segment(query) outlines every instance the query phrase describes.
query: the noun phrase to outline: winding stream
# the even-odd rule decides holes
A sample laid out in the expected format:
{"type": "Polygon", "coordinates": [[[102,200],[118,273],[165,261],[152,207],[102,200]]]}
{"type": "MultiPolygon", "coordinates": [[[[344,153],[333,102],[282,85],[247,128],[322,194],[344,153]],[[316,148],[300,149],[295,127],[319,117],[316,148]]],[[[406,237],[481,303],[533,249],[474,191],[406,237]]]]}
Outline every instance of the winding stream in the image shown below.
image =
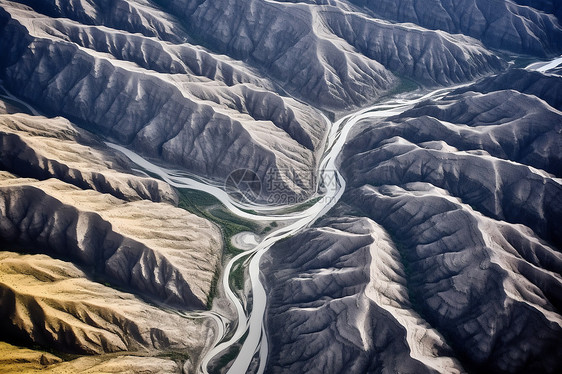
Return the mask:
{"type": "Polygon", "coordinates": [[[151,163],[127,148],[107,142],[110,147],[120,151],[142,168],[158,176],[171,185],[177,188],[187,188],[207,192],[215,197],[234,214],[242,218],[255,221],[284,221],[288,224],[269,233],[258,245],[235,256],[228,262],[223,271],[222,284],[226,296],[236,310],[238,321],[236,329],[230,338],[223,341],[228,332],[227,325],[229,321],[215,312],[202,312],[197,315],[212,317],[218,326],[218,337],[201,362],[201,371],[206,374],[209,362],[216,356],[238,342],[248,332],[238,356],[229,370],[229,374],[246,372],[255,355],[259,351],[259,364],[258,373],[263,373],[267,359],[268,345],[263,323],[266,305],[265,289],[259,279],[259,265],[262,255],[278,241],[293,235],[308,227],[332,208],[339,200],[345,190],[345,180],[337,169],[336,160],[344,145],[348,134],[355,124],[366,118],[384,118],[399,114],[416,104],[429,98],[439,99],[449,93],[453,88],[437,90],[422,96],[411,99],[394,99],[367,108],[346,116],[331,125],[325,153],[320,164],[319,172],[325,193],[320,200],[306,210],[285,214],[270,214],[275,210],[279,211],[279,207],[274,207],[242,203],[234,200],[220,187],[185,176],[178,172],[163,168],[151,163]],[[248,267],[251,282],[252,302],[251,309],[247,310],[229,285],[230,274],[234,264],[245,258],[250,261],[248,267]],[[248,212],[242,209],[251,209],[258,214],[248,212]]]}
{"type": "MultiPolygon", "coordinates": [[[[130,150],[118,145],[106,143],[111,147],[120,151],[142,168],[161,177],[164,181],[177,188],[188,188],[206,192],[213,195],[234,214],[242,218],[255,221],[285,221],[287,224],[271,232],[253,248],[240,253],[229,261],[223,271],[222,286],[226,296],[236,311],[237,323],[234,332],[228,330],[228,319],[215,312],[203,312],[190,315],[192,316],[213,318],[217,325],[217,338],[213,345],[201,361],[200,370],[206,374],[209,363],[216,356],[240,341],[243,336],[247,336],[237,357],[228,372],[234,374],[245,373],[258,353],[259,362],[258,373],[263,373],[267,362],[268,344],[263,321],[267,301],[264,287],[259,278],[260,273],[259,265],[262,255],[278,241],[293,235],[310,226],[332,208],[339,200],[345,190],[346,182],[338,170],[336,160],[342,149],[350,131],[359,121],[369,118],[384,118],[400,114],[420,102],[430,98],[438,100],[456,88],[461,86],[434,90],[422,96],[411,98],[395,98],[353,113],[331,124],[325,153],[320,163],[319,174],[325,193],[321,199],[312,206],[303,211],[285,214],[274,214],[280,207],[275,207],[242,203],[234,200],[220,187],[209,182],[203,182],[186,176],[181,173],[160,167],[149,162],[130,150]],[[246,307],[230,287],[229,280],[233,265],[243,259],[249,263],[248,268],[251,284],[252,301],[251,308],[246,307]],[[249,213],[243,209],[250,209],[256,213],[249,213]],[[228,333],[230,338],[225,338],[228,333]]],[[[538,63],[531,65],[526,69],[545,71],[562,64],[562,57],[548,63],[538,63]]]]}

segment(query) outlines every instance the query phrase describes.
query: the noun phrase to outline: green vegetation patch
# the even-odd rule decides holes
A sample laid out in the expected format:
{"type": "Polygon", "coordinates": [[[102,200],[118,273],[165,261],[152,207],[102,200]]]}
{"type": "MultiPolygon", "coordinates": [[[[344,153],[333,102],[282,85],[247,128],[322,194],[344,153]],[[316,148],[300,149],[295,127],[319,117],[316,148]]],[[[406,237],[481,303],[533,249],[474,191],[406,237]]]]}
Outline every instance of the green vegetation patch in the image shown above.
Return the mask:
{"type": "Polygon", "coordinates": [[[225,245],[225,254],[230,255],[236,255],[242,251],[231,244],[231,237],[243,231],[257,232],[259,229],[259,225],[253,222],[241,218],[233,214],[217,199],[213,196],[205,192],[187,189],[178,189],[179,201],[179,207],[199,216],[203,217],[213,222],[219,226],[223,234],[223,238],[225,245]]]}
{"type": "Polygon", "coordinates": [[[211,309],[213,301],[217,293],[217,289],[218,283],[220,276],[221,271],[221,267],[220,263],[218,263],[212,278],[209,293],[207,299],[206,305],[208,309],[211,309]]]}
{"type": "MultiPolygon", "coordinates": [[[[179,201],[178,207],[179,207],[199,216],[207,219],[213,222],[219,226],[222,233],[224,245],[224,256],[233,257],[243,251],[232,245],[231,238],[238,233],[247,231],[258,232],[261,226],[255,223],[241,218],[233,214],[216,198],[208,193],[200,191],[187,189],[178,189],[179,201]]],[[[210,309],[217,292],[218,283],[221,272],[221,264],[218,265],[213,277],[207,300],[206,306],[210,309]]],[[[243,289],[244,279],[244,268],[231,274],[234,286],[238,289],[243,289]]]]}
{"type": "Polygon", "coordinates": [[[385,98],[408,92],[414,91],[420,88],[420,86],[418,83],[411,79],[407,78],[403,76],[397,75],[399,81],[398,85],[391,90],[386,94],[384,96],[385,98]]]}
{"type": "Polygon", "coordinates": [[[183,363],[190,359],[190,356],[188,352],[184,351],[169,351],[167,352],[162,352],[158,353],[156,357],[161,358],[166,358],[176,362],[180,362],[183,363]]]}
{"type": "MultiPolygon", "coordinates": [[[[298,205],[288,208],[282,212],[286,214],[291,213],[303,211],[313,206],[314,205],[323,198],[323,196],[319,196],[304,202],[298,205]]],[[[275,226],[271,225],[275,228],[277,224],[275,224],[275,226]]]]}
{"type": "Polygon", "coordinates": [[[222,373],[223,369],[231,362],[236,359],[241,349],[242,345],[246,339],[248,335],[249,331],[247,331],[237,344],[235,344],[229,348],[227,352],[219,358],[217,362],[213,366],[210,371],[211,374],[218,374],[222,373]]]}
{"type": "Polygon", "coordinates": [[[244,281],[245,269],[243,265],[243,260],[238,262],[234,265],[234,266],[230,274],[230,279],[229,279],[231,287],[232,287],[238,290],[243,290],[244,286],[244,281]]]}

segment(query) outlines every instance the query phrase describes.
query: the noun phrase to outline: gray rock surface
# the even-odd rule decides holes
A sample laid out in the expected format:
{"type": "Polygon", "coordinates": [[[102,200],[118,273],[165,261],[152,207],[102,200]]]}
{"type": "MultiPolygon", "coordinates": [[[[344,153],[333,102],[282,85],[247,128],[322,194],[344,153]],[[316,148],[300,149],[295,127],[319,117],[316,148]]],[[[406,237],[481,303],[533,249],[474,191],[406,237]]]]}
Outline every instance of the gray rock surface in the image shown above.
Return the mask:
{"type": "Polygon", "coordinates": [[[445,191],[426,183],[415,182],[397,186],[366,186],[346,192],[344,199],[367,218],[342,217],[325,222],[276,245],[264,258],[262,262],[270,303],[266,312],[271,354],[268,363],[270,372],[315,372],[342,373],[387,372],[486,372],[509,373],[537,372],[556,373],[561,369],[559,360],[562,338],[562,318],[560,311],[562,296],[562,256],[558,250],[539,239],[529,228],[485,217],[445,191]]]}
{"type": "Polygon", "coordinates": [[[529,0],[463,0],[454,2],[445,0],[349,0],[353,3],[371,10],[377,16],[398,22],[411,22],[430,29],[437,29],[452,33],[461,33],[479,39],[487,46],[512,52],[543,56],[562,52],[562,28],[560,23],[561,7],[557,1],[529,0]]]}
{"type": "Polygon", "coordinates": [[[511,69],[504,73],[485,78],[478,82],[467,87],[455,91],[459,93],[470,91],[475,91],[483,93],[490,93],[495,91],[508,90],[515,90],[522,93],[535,96],[545,101],[554,108],[562,111],[562,76],[561,72],[551,71],[547,74],[539,72],[522,69],[511,69]]]}
{"type": "Polygon", "coordinates": [[[122,200],[131,201],[146,199],[156,202],[168,202],[176,206],[178,202],[178,195],[167,183],[140,175],[134,175],[133,166],[127,159],[113,151],[97,138],[85,130],[79,129],[63,118],[48,119],[43,117],[20,114],[0,114],[0,169],[14,173],[22,177],[28,177],[42,180],[51,178],[55,178],[84,189],[92,189],[102,193],[108,193],[122,200]]]}
{"type": "Polygon", "coordinates": [[[205,341],[207,334],[212,334],[208,325],[184,318],[170,311],[165,311],[143,302],[135,296],[89,280],[89,276],[72,264],[43,255],[19,255],[12,252],[0,252],[0,293],[1,339],[42,346],[58,351],[86,354],[98,354],[128,351],[149,353],[160,352],[198,352],[201,341],[205,341]]]}
{"type": "Polygon", "coordinates": [[[340,206],[331,213],[335,217],[274,246],[262,261],[269,301],[266,317],[270,349],[269,371],[274,372],[437,372],[558,373],[562,368],[559,359],[562,336],[562,239],[558,225],[562,220],[561,160],[562,148],[562,115],[557,108],[558,75],[515,69],[457,90],[440,100],[427,100],[399,115],[385,120],[365,119],[353,130],[340,158],[348,189],[340,206]]]}
{"type": "Polygon", "coordinates": [[[413,309],[408,293],[406,273],[400,259],[400,254],[384,230],[370,219],[343,217],[329,222],[324,226],[306,230],[302,233],[276,245],[264,256],[262,263],[269,300],[266,320],[269,333],[270,353],[267,371],[274,373],[302,372],[321,373],[433,373],[437,372],[460,373],[462,368],[441,335],[424,321],[413,309]]]}
{"type": "Polygon", "coordinates": [[[246,168],[253,170],[264,179],[268,170],[278,169],[286,181],[292,170],[299,177],[287,183],[287,190],[300,194],[310,193],[311,169],[316,166],[316,156],[323,144],[325,122],[320,115],[291,99],[282,97],[272,92],[272,83],[248,76],[249,69],[224,56],[212,56],[202,49],[183,44],[170,46],[165,42],[134,34],[126,34],[103,27],[86,26],[67,19],[54,20],[40,15],[21,5],[9,5],[10,15],[3,11],[5,22],[3,40],[16,40],[21,42],[3,46],[14,55],[15,64],[8,60],[1,75],[7,88],[49,115],[62,115],[102,135],[131,146],[145,155],[159,158],[205,176],[224,180],[233,169],[246,168]],[[93,41],[106,40],[107,44],[93,41]]]}
{"type": "MultiPolygon", "coordinates": [[[[514,373],[535,372],[556,373],[562,369],[559,361],[562,323],[562,242],[558,225],[562,218],[562,191],[560,161],[562,146],[562,114],[556,108],[557,75],[514,70],[458,90],[439,100],[426,100],[400,115],[384,120],[366,119],[353,131],[341,157],[342,172],[349,186],[341,205],[333,214],[337,216],[348,212],[372,221],[381,228],[372,237],[386,238],[390,244],[384,248],[395,260],[385,258],[383,262],[396,264],[403,269],[403,281],[393,279],[392,285],[403,284],[411,308],[437,334],[441,336],[453,353],[437,356],[457,358],[462,371],[514,373]]],[[[314,271],[323,254],[334,248],[341,248],[347,255],[345,263],[361,256],[348,241],[358,223],[344,229],[334,245],[332,223],[325,223],[277,246],[278,261],[282,264],[281,256],[294,256],[311,251],[315,253],[297,266],[297,277],[285,278],[287,270],[271,261],[270,287],[286,297],[294,292],[295,284],[308,284],[299,278],[302,273],[311,285],[304,303],[290,301],[297,305],[282,315],[279,307],[271,310],[268,318],[280,325],[283,318],[290,321],[300,308],[323,302],[326,291],[317,285],[344,284],[336,270],[328,281],[314,271]],[[286,280],[277,285],[275,278],[286,280]]],[[[288,337],[280,328],[272,338],[273,342],[298,341],[302,345],[314,345],[306,333],[288,337]]],[[[283,359],[276,358],[271,366],[282,365],[283,359]]],[[[379,271],[380,277],[387,276],[389,271],[379,271]]]]}
{"type": "Polygon", "coordinates": [[[562,114],[538,99],[512,91],[500,91],[485,95],[469,93],[458,96],[451,96],[438,103],[425,102],[395,118],[390,122],[374,123],[367,121],[345,150],[343,158],[344,173],[351,186],[359,187],[364,184],[383,185],[399,185],[412,182],[425,182],[444,189],[482,213],[493,218],[526,225],[534,230],[538,235],[560,247],[562,243],[562,235],[557,223],[562,219],[562,185],[551,173],[559,177],[560,169],[562,114]]]}
{"type": "MultiPolygon", "coordinates": [[[[332,80],[336,87],[342,87],[339,97],[345,102],[358,100],[352,95],[360,94],[373,85],[368,76],[381,75],[377,80],[389,79],[372,68],[359,70],[352,65],[343,70],[342,64],[333,58],[338,55],[356,61],[368,61],[365,56],[382,64],[385,68],[428,82],[438,83],[466,80],[490,69],[502,67],[500,61],[478,46],[476,41],[456,36],[442,34],[405,25],[392,25],[367,17],[362,12],[349,12],[336,6],[299,3],[253,1],[249,4],[242,1],[234,1],[225,5],[218,2],[200,1],[171,1],[167,7],[179,11],[189,19],[186,25],[190,31],[198,35],[206,35],[205,41],[211,48],[243,58],[267,67],[273,64],[273,76],[284,82],[289,79],[289,92],[297,91],[309,98],[318,96],[307,85],[303,86],[301,82],[317,82],[318,60],[327,62],[336,73],[332,80]],[[361,54],[352,54],[337,52],[348,48],[343,41],[358,50],[361,54]],[[257,28],[255,19],[265,20],[257,28]],[[242,19],[232,27],[233,18],[242,19]],[[302,61],[302,65],[293,63],[293,61],[302,61]],[[354,79],[346,81],[346,75],[354,79]],[[360,89],[352,85],[362,84],[360,89]],[[304,63],[309,67],[303,71],[304,63]],[[426,53],[421,53],[422,46],[426,53]]],[[[311,102],[319,106],[334,105],[338,103],[317,101],[326,99],[324,95],[311,102]]],[[[381,87],[379,82],[373,88],[381,87]]]]}
{"type": "Polygon", "coordinates": [[[559,372],[561,363],[556,358],[560,353],[562,318],[560,314],[562,257],[559,251],[538,239],[530,229],[485,217],[442,190],[425,183],[413,183],[401,186],[364,186],[350,193],[348,197],[370,217],[386,229],[397,244],[407,275],[408,287],[417,311],[438,331],[443,334],[470,370],[496,372],[559,372]]]}
{"type": "Polygon", "coordinates": [[[340,6],[325,6],[254,0],[250,2],[168,2],[120,1],[109,4],[101,1],[27,2],[34,8],[8,1],[1,2],[1,47],[10,57],[0,63],[0,77],[10,92],[29,102],[48,115],[61,115],[97,133],[132,147],[146,156],[155,157],[201,175],[224,180],[233,169],[246,168],[255,171],[264,181],[268,170],[279,170],[287,192],[303,197],[313,192],[312,174],[324,145],[326,123],[316,110],[285,96],[287,92],[298,99],[331,111],[341,111],[369,103],[398,85],[397,74],[431,85],[465,81],[505,68],[504,62],[473,39],[429,30],[410,24],[392,25],[340,6]]]}
{"type": "Polygon", "coordinates": [[[120,286],[158,301],[187,308],[204,308],[209,294],[213,275],[220,257],[221,240],[219,231],[207,221],[183,210],[166,204],[158,204],[147,201],[127,202],[93,191],[84,191],[54,179],[43,181],[19,178],[4,172],[0,172],[0,237],[5,245],[24,247],[36,253],[44,253],[69,260],[87,268],[91,276],[98,275],[113,285],[120,286]],[[161,225],[163,220],[167,222],[166,226],[161,225]]]}
{"type": "Polygon", "coordinates": [[[325,147],[329,117],[370,104],[384,96],[411,89],[413,84],[428,87],[480,80],[437,100],[424,101],[399,116],[385,120],[365,119],[352,133],[339,161],[348,188],[331,217],[276,245],[263,258],[262,267],[268,298],[266,325],[269,342],[268,372],[366,373],[561,372],[562,309],[562,122],[559,68],[546,73],[508,68],[507,61],[546,58],[562,53],[562,7],[555,0],[375,0],[70,0],[0,1],[0,250],[0,274],[0,341],[94,355],[65,362],[50,354],[0,343],[0,371],[177,373],[197,368],[204,348],[214,337],[209,324],[183,318],[169,309],[203,309],[212,295],[221,258],[222,234],[212,223],[175,207],[179,198],[173,188],[143,174],[101,142],[107,140],[123,144],[150,159],[221,183],[236,168],[252,169],[264,180],[276,168],[284,191],[303,198],[314,192],[314,173],[325,147]]]}

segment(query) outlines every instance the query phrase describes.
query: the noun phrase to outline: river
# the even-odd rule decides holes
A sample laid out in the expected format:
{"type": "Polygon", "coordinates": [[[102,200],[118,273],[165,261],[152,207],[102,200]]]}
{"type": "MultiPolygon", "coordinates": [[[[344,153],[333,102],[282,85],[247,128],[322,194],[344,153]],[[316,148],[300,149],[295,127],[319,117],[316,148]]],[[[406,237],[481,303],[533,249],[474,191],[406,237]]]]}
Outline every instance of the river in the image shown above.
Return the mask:
{"type": "Polygon", "coordinates": [[[248,332],[238,356],[229,370],[229,374],[246,372],[256,353],[259,352],[259,364],[258,373],[263,373],[267,359],[268,346],[263,324],[266,305],[266,297],[265,290],[259,279],[259,265],[262,255],[278,241],[296,234],[301,230],[313,224],[336,204],[345,190],[345,181],[337,168],[336,160],[344,145],[348,134],[355,124],[364,119],[371,118],[384,118],[399,114],[425,99],[442,97],[453,89],[449,88],[437,90],[419,97],[407,99],[394,99],[361,110],[349,115],[331,124],[326,144],[326,151],[320,163],[319,173],[324,184],[325,193],[320,200],[310,207],[303,211],[284,214],[270,214],[279,208],[254,204],[243,203],[234,200],[219,186],[183,175],[179,172],[170,170],[153,164],[127,148],[107,142],[110,147],[120,151],[141,168],[155,174],[174,187],[194,189],[212,194],[234,214],[242,218],[257,221],[286,221],[287,224],[271,232],[256,246],[237,255],[228,262],[223,272],[222,285],[226,296],[236,311],[238,320],[237,327],[229,340],[222,341],[227,331],[228,320],[214,312],[199,313],[198,316],[206,315],[214,319],[218,326],[218,337],[214,345],[201,361],[201,371],[206,374],[208,365],[211,359],[238,342],[248,332]],[[252,296],[251,313],[245,309],[242,302],[230,288],[229,277],[234,264],[244,258],[251,259],[248,266],[252,296]],[[252,209],[256,214],[243,210],[252,209]]]}
{"type": "MultiPolygon", "coordinates": [[[[345,190],[346,183],[339,171],[336,161],[345,143],[350,130],[361,120],[368,119],[385,118],[400,114],[422,101],[431,98],[437,101],[459,86],[436,90],[422,95],[395,98],[350,114],[329,125],[329,132],[324,155],[321,160],[318,172],[319,180],[325,182],[323,197],[312,206],[303,211],[284,214],[275,214],[280,208],[255,204],[243,203],[234,200],[219,186],[207,181],[197,180],[181,173],[160,167],[146,160],[130,150],[118,145],[107,143],[110,147],[120,151],[142,168],[158,176],[171,185],[177,188],[187,188],[203,191],[213,195],[234,214],[242,218],[257,221],[285,221],[286,224],[271,232],[256,246],[237,255],[228,262],[223,270],[222,285],[226,296],[236,311],[237,317],[236,331],[229,334],[230,338],[225,340],[225,336],[229,333],[226,318],[215,312],[206,312],[196,313],[197,317],[205,316],[213,319],[217,325],[217,337],[213,345],[202,359],[200,365],[201,372],[207,374],[209,362],[215,357],[240,341],[243,336],[247,334],[237,357],[227,373],[235,374],[246,373],[257,353],[259,365],[257,370],[259,374],[263,373],[267,362],[268,346],[264,323],[264,318],[267,298],[264,287],[259,278],[260,273],[259,262],[264,253],[278,241],[293,235],[310,226],[332,208],[339,200],[345,190]],[[230,274],[234,264],[243,259],[249,263],[248,268],[252,297],[251,308],[246,308],[230,287],[229,282],[230,274]],[[248,208],[257,213],[248,213],[248,208]]],[[[562,57],[547,63],[537,63],[527,66],[529,70],[547,71],[562,64],[562,57]]]]}

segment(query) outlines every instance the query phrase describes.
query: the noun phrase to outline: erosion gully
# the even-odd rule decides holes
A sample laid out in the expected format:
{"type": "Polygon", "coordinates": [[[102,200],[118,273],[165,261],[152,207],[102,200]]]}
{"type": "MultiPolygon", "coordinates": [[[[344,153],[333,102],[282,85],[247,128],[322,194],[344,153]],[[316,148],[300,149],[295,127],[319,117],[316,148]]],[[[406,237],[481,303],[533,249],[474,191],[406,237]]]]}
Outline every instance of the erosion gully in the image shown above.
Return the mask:
{"type": "MultiPolygon", "coordinates": [[[[350,114],[332,123],[325,119],[329,124],[329,132],[324,153],[319,164],[317,180],[324,183],[322,187],[323,195],[315,204],[304,210],[285,214],[277,214],[284,207],[255,204],[234,200],[222,187],[211,182],[192,178],[181,172],[167,169],[151,163],[127,148],[107,142],[110,147],[120,151],[140,167],[158,176],[174,187],[203,191],[214,196],[232,213],[241,218],[258,222],[283,221],[285,224],[267,234],[255,247],[246,250],[230,259],[223,270],[222,285],[225,296],[236,312],[236,319],[233,321],[216,311],[209,311],[185,314],[189,318],[212,318],[216,324],[216,339],[200,362],[200,372],[207,374],[210,361],[233,346],[239,344],[242,338],[246,336],[237,357],[227,372],[237,374],[247,372],[253,360],[259,374],[264,372],[268,354],[268,342],[264,322],[267,299],[264,287],[260,280],[260,259],[273,245],[283,239],[296,234],[311,225],[330,210],[339,200],[345,191],[346,183],[338,169],[337,159],[345,143],[350,130],[363,119],[382,119],[400,114],[420,102],[428,99],[439,100],[459,86],[435,90],[429,93],[396,97],[350,114]],[[247,266],[250,282],[251,301],[249,306],[230,287],[229,280],[233,265],[241,260],[247,266]],[[230,326],[235,326],[235,331],[230,330],[230,326]]],[[[562,56],[549,62],[540,62],[529,65],[526,69],[546,72],[562,64],[562,56]]]]}

